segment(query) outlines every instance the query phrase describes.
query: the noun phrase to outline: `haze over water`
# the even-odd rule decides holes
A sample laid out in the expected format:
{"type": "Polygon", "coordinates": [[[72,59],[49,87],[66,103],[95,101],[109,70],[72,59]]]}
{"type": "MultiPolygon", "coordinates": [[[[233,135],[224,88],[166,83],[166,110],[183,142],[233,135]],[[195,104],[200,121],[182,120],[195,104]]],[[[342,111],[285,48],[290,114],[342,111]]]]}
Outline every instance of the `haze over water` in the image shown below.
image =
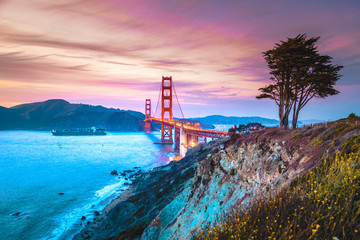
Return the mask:
{"type": "Polygon", "coordinates": [[[157,136],[140,133],[110,133],[106,136],[69,136],[58,137],[52,136],[50,132],[30,131],[0,131],[0,238],[9,240],[18,239],[66,239],[79,230],[80,224],[93,219],[95,209],[99,211],[116,196],[121,192],[125,180],[109,174],[112,170],[123,171],[137,166],[144,170],[149,170],[154,167],[168,163],[166,152],[172,151],[172,146],[155,145],[152,141],[158,141],[157,136]],[[86,216],[86,221],[80,221],[81,216],[86,216]],[[18,212],[22,213],[18,216],[11,215],[18,212]]]}

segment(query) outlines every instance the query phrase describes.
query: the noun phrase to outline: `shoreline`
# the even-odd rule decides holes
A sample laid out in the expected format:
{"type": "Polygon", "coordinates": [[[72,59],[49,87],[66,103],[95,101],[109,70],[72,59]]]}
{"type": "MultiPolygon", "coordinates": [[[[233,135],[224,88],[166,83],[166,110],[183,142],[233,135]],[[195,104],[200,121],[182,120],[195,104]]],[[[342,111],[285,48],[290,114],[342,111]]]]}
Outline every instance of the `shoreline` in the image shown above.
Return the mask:
{"type": "Polygon", "coordinates": [[[52,136],[50,132],[42,131],[7,131],[0,132],[1,146],[1,169],[2,175],[0,179],[4,184],[2,193],[6,193],[2,199],[0,208],[1,212],[0,217],[1,229],[6,239],[14,239],[25,238],[30,240],[47,239],[61,239],[60,234],[66,236],[76,231],[80,231],[84,227],[77,224],[86,225],[87,221],[93,219],[94,211],[100,212],[128,186],[123,186],[125,177],[119,175],[113,176],[109,173],[116,168],[120,173],[124,170],[133,170],[133,167],[137,166],[146,171],[155,167],[168,163],[168,158],[166,154],[169,150],[167,146],[161,147],[152,144],[152,140],[144,133],[113,133],[105,138],[89,137],[75,137],[57,138],[52,136]],[[86,220],[79,221],[85,214],[86,220]],[[111,187],[117,183],[116,189],[111,187]],[[91,205],[96,205],[92,210],[91,205]],[[108,191],[107,196],[103,196],[108,191]],[[69,233],[64,233],[66,229],[69,233]]]}
{"type": "MultiPolygon", "coordinates": [[[[110,202],[104,209],[100,215],[77,234],[72,240],[89,239],[105,239],[111,236],[115,236],[126,229],[125,239],[133,239],[139,231],[144,231],[147,226],[159,213],[163,209],[185,189],[189,187],[188,183],[193,181],[191,176],[195,173],[196,159],[189,157],[185,157],[180,161],[170,161],[168,164],[156,167],[149,171],[140,173],[132,182],[130,186],[115,199],[110,202]],[[156,194],[152,193],[159,192],[156,194]]],[[[192,148],[189,152],[196,152],[199,146],[192,148]]],[[[209,145],[208,151],[214,143],[209,145]]]]}
{"type": "Polygon", "coordinates": [[[55,217],[55,219],[61,219],[63,223],[59,222],[59,227],[53,230],[52,235],[42,238],[43,240],[48,239],[72,239],[84,229],[91,222],[96,221],[98,217],[102,215],[111,204],[128,190],[131,185],[134,178],[142,172],[143,171],[136,166],[134,168],[139,170],[137,171],[128,169],[124,170],[114,177],[120,180],[118,181],[120,182],[111,184],[105,186],[101,189],[95,192],[95,197],[98,197],[94,201],[87,203],[82,206],[60,216],[55,217]],[[104,197],[98,196],[104,194],[104,197]],[[134,175],[134,177],[129,176],[134,175]]]}
{"type": "MultiPolygon", "coordinates": [[[[98,239],[190,239],[197,234],[199,230],[215,225],[223,214],[231,213],[235,209],[246,209],[262,197],[268,198],[275,192],[288,187],[294,180],[303,175],[318,164],[324,151],[329,146],[325,144],[314,144],[316,137],[321,133],[326,135],[332,133],[333,129],[337,129],[337,125],[329,127],[324,124],[320,124],[313,127],[301,128],[296,130],[266,129],[254,133],[233,135],[231,137],[198,145],[191,149],[181,161],[171,162],[167,165],[155,168],[148,173],[140,174],[129,188],[107,206],[102,214],[75,236],[73,240],[87,239],[91,240],[98,239]]],[[[348,132],[340,132],[343,136],[329,153],[333,155],[342,142],[359,132],[349,125],[348,132]]]]}

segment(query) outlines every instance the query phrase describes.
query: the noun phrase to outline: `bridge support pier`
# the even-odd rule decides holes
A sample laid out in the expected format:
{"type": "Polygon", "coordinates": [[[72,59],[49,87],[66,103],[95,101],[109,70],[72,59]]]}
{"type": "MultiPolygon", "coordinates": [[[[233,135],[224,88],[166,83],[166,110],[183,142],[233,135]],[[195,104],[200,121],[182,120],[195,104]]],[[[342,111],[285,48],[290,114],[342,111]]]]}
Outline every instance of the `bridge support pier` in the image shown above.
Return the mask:
{"type": "Polygon", "coordinates": [[[174,149],[176,152],[180,152],[180,128],[179,130],[174,127],[175,131],[175,137],[174,135],[175,141],[174,141],[175,143],[174,149]]]}
{"type": "Polygon", "coordinates": [[[198,136],[194,135],[190,135],[189,138],[190,138],[189,145],[192,147],[198,145],[198,136]]]}
{"type": "Polygon", "coordinates": [[[185,134],[185,130],[182,125],[180,128],[180,143],[179,141],[180,148],[179,150],[180,156],[184,157],[187,151],[188,143],[188,137],[186,133],[185,134]]]}
{"type": "MultiPolygon", "coordinates": [[[[151,99],[146,99],[145,106],[145,120],[149,119],[151,116],[151,99]]],[[[150,133],[151,131],[151,122],[149,121],[145,121],[144,125],[144,129],[146,133],[150,133]]]]}
{"type": "MultiPolygon", "coordinates": [[[[172,104],[172,78],[171,76],[169,77],[162,77],[162,84],[161,93],[162,91],[161,103],[162,109],[161,113],[161,117],[162,121],[166,120],[173,121],[172,104]]],[[[161,143],[173,144],[172,133],[172,127],[169,126],[162,123],[161,132],[161,143]]]]}
{"type": "Polygon", "coordinates": [[[199,137],[204,139],[205,143],[207,142],[207,138],[214,140],[228,135],[227,132],[218,131],[202,129],[196,124],[192,126],[189,122],[183,121],[177,121],[173,119],[172,104],[172,77],[162,77],[161,96],[161,118],[151,117],[151,103],[150,99],[146,99],[145,108],[145,120],[144,129],[147,133],[151,131],[151,122],[155,122],[161,124],[161,141],[156,144],[172,144],[175,142],[174,150],[179,152],[181,156],[185,156],[187,149],[196,146],[199,142],[199,137]],[[174,141],[173,138],[173,128],[175,133],[174,136],[174,141]]]}

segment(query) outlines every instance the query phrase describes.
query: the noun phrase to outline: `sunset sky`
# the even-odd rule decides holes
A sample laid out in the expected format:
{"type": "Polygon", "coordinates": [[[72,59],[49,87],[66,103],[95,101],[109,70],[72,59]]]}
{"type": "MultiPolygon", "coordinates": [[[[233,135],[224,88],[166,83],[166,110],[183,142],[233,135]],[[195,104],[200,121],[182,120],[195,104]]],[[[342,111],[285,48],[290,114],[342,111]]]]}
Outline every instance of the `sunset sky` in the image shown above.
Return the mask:
{"type": "MultiPolygon", "coordinates": [[[[280,41],[304,33],[309,37],[320,36],[319,52],[333,57],[333,63],[344,65],[344,69],[340,72],[342,76],[335,88],[342,92],[336,96],[310,102],[300,114],[300,119],[316,119],[327,120],[345,117],[352,112],[360,115],[360,1],[310,0],[245,0],[184,0],[180,1],[168,0],[56,0],[0,0],[0,105],[7,107],[19,104],[57,98],[71,102],[134,110],[144,112],[145,98],[151,98],[155,109],[162,76],[172,76],[185,117],[193,117],[220,114],[230,116],[257,116],[277,118],[277,110],[273,101],[255,100],[258,90],[269,82],[268,70],[262,54],[280,41]]],[[[175,105],[175,115],[181,117],[175,105]]]]}

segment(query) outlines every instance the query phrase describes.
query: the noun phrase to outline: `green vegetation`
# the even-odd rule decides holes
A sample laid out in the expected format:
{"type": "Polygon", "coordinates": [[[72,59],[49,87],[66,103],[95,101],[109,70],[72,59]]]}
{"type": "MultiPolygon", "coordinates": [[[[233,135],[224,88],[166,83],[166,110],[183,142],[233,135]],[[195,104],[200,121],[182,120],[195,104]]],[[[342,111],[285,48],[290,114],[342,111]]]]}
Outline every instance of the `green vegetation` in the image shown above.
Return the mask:
{"type": "Polygon", "coordinates": [[[325,55],[320,55],[316,45],[320,37],[307,38],[306,34],[301,34],[294,38],[289,38],[285,41],[275,44],[275,47],[263,53],[265,59],[272,75],[270,79],[273,83],[259,89],[261,94],[255,98],[260,99],[268,98],[274,100],[278,107],[280,127],[287,129],[289,116],[290,112],[293,111],[292,122],[292,129],[296,128],[300,110],[313,98],[325,98],[325,97],[338,94],[339,92],[333,88],[335,84],[340,77],[339,72],[344,66],[331,64],[332,57],[325,55]]]}
{"type": "Polygon", "coordinates": [[[323,140],[318,138],[317,138],[312,142],[311,146],[314,147],[315,147],[321,144],[322,142],[323,144],[323,140]]]}
{"type": "Polygon", "coordinates": [[[327,140],[331,140],[333,144],[339,140],[346,134],[357,129],[359,129],[359,126],[357,122],[356,124],[356,119],[351,119],[350,115],[348,118],[340,120],[334,122],[330,122],[327,124],[328,130],[324,131],[321,129],[318,130],[321,131],[314,136],[312,136],[320,139],[316,141],[321,141],[323,142],[327,140]]]}
{"type": "Polygon", "coordinates": [[[360,117],[356,116],[356,114],[353,113],[349,114],[349,115],[347,119],[352,120],[360,120],[360,117]]]}
{"type": "MultiPolygon", "coordinates": [[[[303,176],[273,196],[263,196],[257,201],[244,208],[234,209],[233,213],[218,225],[199,232],[195,239],[360,239],[360,132],[343,143],[341,149],[334,156],[330,156],[326,153],[318,166],[309,171],[303,176]]],[[[321,141],[316,138],[316,142],[321,141]]]]}
{"type": "Polygon", "coordinates": [[[303,134],[300,133],[296,134],[289,139],[291,140],[298,139],[302,137],[302,135],[303,134]]]}

